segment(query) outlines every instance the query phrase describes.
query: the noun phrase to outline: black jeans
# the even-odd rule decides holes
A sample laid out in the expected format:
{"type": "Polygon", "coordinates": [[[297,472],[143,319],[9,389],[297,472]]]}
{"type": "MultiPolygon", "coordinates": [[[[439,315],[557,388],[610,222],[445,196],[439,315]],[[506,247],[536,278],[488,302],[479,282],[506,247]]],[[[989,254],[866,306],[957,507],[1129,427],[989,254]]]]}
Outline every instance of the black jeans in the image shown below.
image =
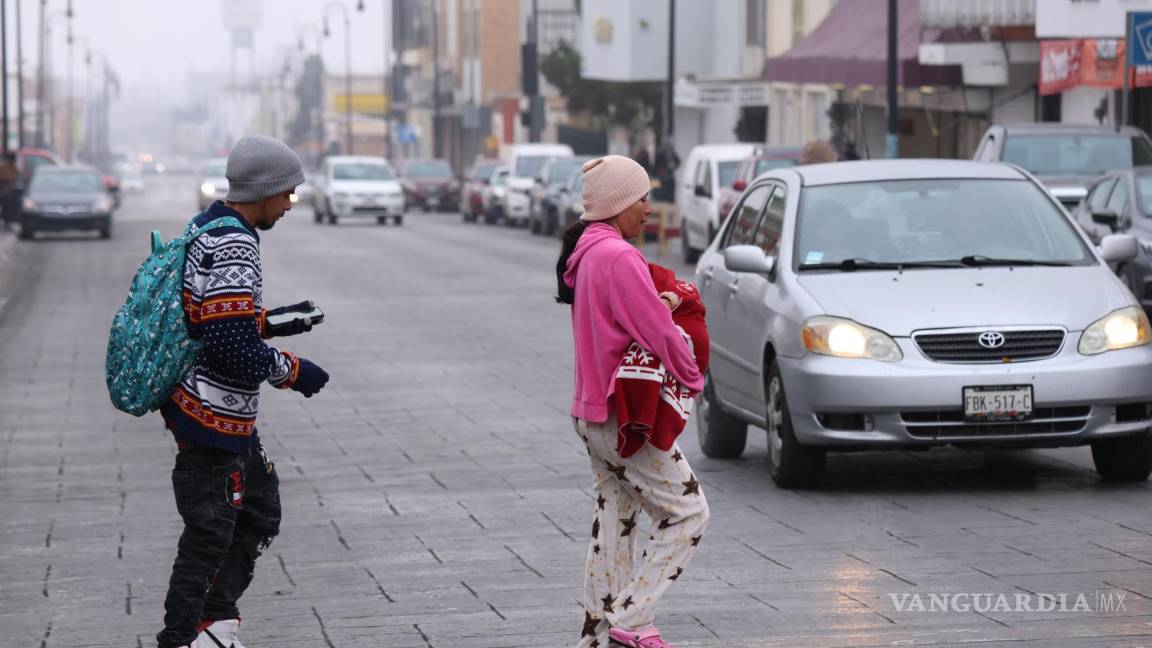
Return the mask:
{"type": "Polygon", "coordinates": [[[214,448],[194,447],[178,451],[172,477],[177,509],[184,523],[165,603],[165,629],[157,635],[158,648],[173,648],[191,643],[197,637],[197,627],[202,619],[232,619],[240,617],[236,604],[253,578],[255,560],[269,545],[279,530],[281,515],[278,478],[262,447],[258,446],[246,453],[238,454],[214,448]]]}

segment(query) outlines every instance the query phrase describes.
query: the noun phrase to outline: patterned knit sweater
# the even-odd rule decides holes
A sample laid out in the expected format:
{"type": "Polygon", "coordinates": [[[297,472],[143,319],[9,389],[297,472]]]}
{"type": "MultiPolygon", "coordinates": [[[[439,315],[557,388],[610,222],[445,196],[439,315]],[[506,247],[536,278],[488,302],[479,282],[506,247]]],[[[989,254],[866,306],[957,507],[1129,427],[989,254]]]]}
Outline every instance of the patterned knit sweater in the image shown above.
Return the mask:
{"type": "MultiPolygon", "coordinates": [[[[289,388],[299,374],[299,361],[294,355],[266,345],[263,340],[262,275],[258,233],[246,225],[242,228],[223,227],[201,235],[188,247],[184,276],[184,304],[190,326],[190,336],[205,343],[193,366],[161,409],[162,416],[178,443],[215,447],[241,453],[255,446],[260,384],[266,381],[279,388],[289,388]]],[[[241,215],[219,201],[193,220],[198,226],[228,214],[243,222],[241,215]]]]}

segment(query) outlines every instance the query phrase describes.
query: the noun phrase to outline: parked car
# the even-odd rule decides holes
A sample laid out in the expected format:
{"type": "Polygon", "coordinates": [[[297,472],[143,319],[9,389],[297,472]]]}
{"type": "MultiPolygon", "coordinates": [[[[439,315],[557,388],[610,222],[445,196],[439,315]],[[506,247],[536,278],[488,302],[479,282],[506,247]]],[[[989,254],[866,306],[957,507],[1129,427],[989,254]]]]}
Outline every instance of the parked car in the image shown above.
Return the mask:
{"type": "Polygon", "coordinates": [[[224,200],[228,191],[228,181],[226,177],[227,158],[214,158],[203,163],[197,182],[198,192],[198,209],[203,211],[216,200],[224,200]]]}
{"type": "Polygon", "coordinates": [[[553,157],[542,168],[533,188],[529,219],[530,230],[534,234],[552,235],[559,224],[559,213],[557,207],[558,194],[569,178],[572,172],[579,172],[584,164],[593,158],[589,156],[553,157]]]}
{"type": "Polygon", "coordinates": [[[22,204],[21,239],[32,239],[37,231],[96,230],[103,239],[111,238],[112,226],[113,200],[106,190],[101,174],[87,166],[55,166],[43,166],[36,171],[24,193],[22,204]]]}
{"type": "Polygon", "coordinates": [[[407,204],[410,208],[419,207],[426,211],[437,211],[443,207],[458,205],[460,193],[460,184],[454,176],[452,169],[445,160],[434,159],[432,160],[412,160],[401,162],[399,166],[399,173],[407,204]]]}
{"type": "Polygon", "coordinates": [[[1139,167],[1111,172],[1090,187],[1086,198],[1072,212],[1072,216],[1093,242],[1098,243],[1111,234],[1123,233],[1136,236],[1140,244],[1137,259],[1116,266],[1116,272],[1148,313],[1152,314],[1152,167],[1139,167]]]}
{"type": "Polygon", "coordinates": [[[720,198],[718,208],[719,217],[722,222],[727,216],[734,204],[755,178],[764,173],[773,169],[790,167],[798,165],[804,149],[800,147],[757,147],[751,155],[743,160],[738,167],[735,177],[730,185],[722,185],[720,189],[720,198]]]}
{"type": "Polygon", "coordinates": [[[681,217],[680,227],[682,252],[685,262],[691,263],[697,260],[700,251],[706,248],[716,233],[725,214],[720,213],[720,188],[730,186],[736,177],[741,161],[752,155],[756,148],[754,144],[710,144],[693,148],[681,169],[677,187],[677,210],[681,217]]]}
{"type": "Polygon", "coordinates": [[[1096,469],[1105,480],[1145,480],[1152,471],[1152,335],[1147,316],[1107,264],[1134,259],[1137,243],[1130,235],[1105,236],[1098,251],[1036,180],[1012,166],[924,159],[847,162],[778,169],[758,178],[737,204],[721,233],[702,255],[695,276],[708,312],[712,358],[698,415],[700,445],[708,457],[736,457],[743,451],[749,423],[767,429],[770,475],[780,487],[807,486],[820,480],[827,451],[841,449],[922,449],[945,444],[971,448],[1091,445],[1096,469]]]}
{"type": "Polygon", "coordinates": [[[992,125],[983,136],[974,157],[976,161],[1005,162],[1018,165],[1039,179],[1060,202],[1071,210],[1087,195],[1087,187],[1103,174],[1113,170],[1152,164],[1152,141],[1140,128],[1046,123],[992,125]]]}
{"type": "Polygon", "coordinates": [[[333,225],[346,218],[374,218],[381,226],[391,219],[395,225],[402,225],[406,207],[406,199],[399,177],[385,158],[370,156],[330,156],[325,159],[312,190],[312,200],[315,223],[321,223],[326,217],[328,223],[333,225]]]}
{"type": "Polygon", "coordinates": [[[121,191],[128,193],[141,193],[144,189],[144,185],[143,174],[138,163],[123,162],[116,165],[116,170],[119,177],[121,191]]]}
{"type": "Polygon", "coordinates": [[[494,170],[490,180],[484,189],[482,202],[484,219],[487,224],[494,224],[504,218],[505,201],[507,194],[507,183],[509,172],[508,166],[501,166],[494,170]]]}
{"type": "Polygon", "coordinates": [[[487,158],[477,160],[464,176],[461,192],[460,205],[460,211],[465,222],[475,222],[479,216],[485,213],[484,206],[484,191],[496,170],[504,166],[503,162],[497,159],[487,158]]]}
{"type": "Polygon", "coordinates": [[[582,187],[583,173],[579,168],[571,172],[569,177],[557,196],[557,211],[559,215],[559,222],[555,232],[558,238],[562,238],[565,230],[579,219],[584,211],[582,200],[582,187]]]}
{"type": "Polygon", "coordinates": [[[573,157],[573,151],[570,146],[562,144],[552,144],[533,143],[515,145],[510,148],[508,166],[510,171],[508,181],[508,194],[506,201],[504,217],[506,224],[515,226],[528,224],[531,206],[531,192],[537,177],[547,162],[554,157],[573,157]]]}

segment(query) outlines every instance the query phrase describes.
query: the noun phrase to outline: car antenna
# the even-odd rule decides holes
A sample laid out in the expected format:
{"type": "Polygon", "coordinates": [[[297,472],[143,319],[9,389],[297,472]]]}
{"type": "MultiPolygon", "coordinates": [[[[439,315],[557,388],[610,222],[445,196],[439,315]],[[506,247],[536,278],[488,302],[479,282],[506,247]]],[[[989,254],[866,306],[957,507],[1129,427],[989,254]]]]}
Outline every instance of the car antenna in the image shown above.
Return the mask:
{"type": "Polygon", "coordinates": [[[871,159],[863,113],[861,99],[860,101],[859,95],[856,99],[857,119],[858,130],[864,147],[865,159],[871,159]]]}

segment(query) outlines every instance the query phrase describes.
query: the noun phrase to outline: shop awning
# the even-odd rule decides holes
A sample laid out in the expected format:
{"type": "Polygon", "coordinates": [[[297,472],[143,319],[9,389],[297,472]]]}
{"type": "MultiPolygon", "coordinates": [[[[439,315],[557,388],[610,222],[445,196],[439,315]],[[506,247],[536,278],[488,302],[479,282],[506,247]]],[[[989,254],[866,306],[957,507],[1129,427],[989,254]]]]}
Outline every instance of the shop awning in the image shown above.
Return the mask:
{"type": "MultiPolygon", "coordinates": [[[[782,82],[885,86],[887,82],[887,0],[840,0],[816,29],[785,54],[765,61],[764,80],[782,82]]],[[[961,85],[961,71],[959,66],[924,66],[919,63],[919,47],[922,42],[937,42],[943,30],[923,28],[920,21],[920,0],[898,0],[898,84],[907,87],[926,85],[961,85]]]]}

